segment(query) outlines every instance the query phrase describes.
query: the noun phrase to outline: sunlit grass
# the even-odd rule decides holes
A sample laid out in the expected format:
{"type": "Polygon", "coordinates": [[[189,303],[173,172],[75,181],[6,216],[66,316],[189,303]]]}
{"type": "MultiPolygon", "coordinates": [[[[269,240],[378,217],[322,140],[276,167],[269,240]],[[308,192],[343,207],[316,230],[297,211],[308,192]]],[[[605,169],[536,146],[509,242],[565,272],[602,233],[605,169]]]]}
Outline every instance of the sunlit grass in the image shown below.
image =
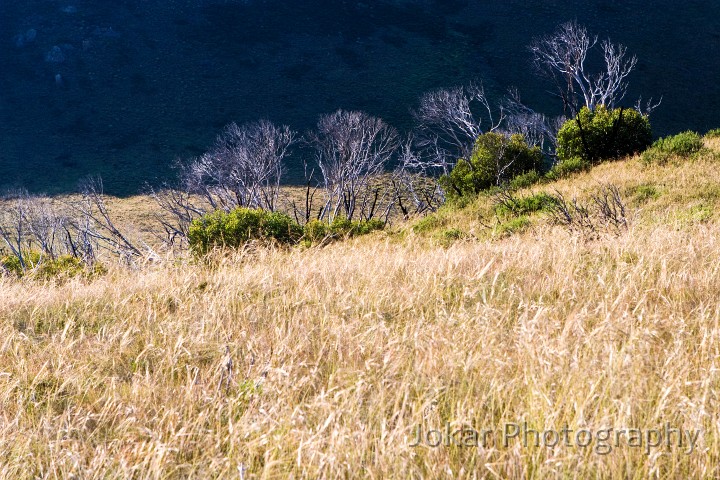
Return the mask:
{"type": "Polygon", "coordinates": [[[718,180],[715,158],[711,154],[684,164],[647,168],[636,159],[606,164],[571,179],[532,188],[582,197],[601,181],[615,183],[635,210],[628,231],[588,241],[551,224],[543,214],[532,215],[530,226],[521,233],[478,240],[491,209],[487,199],[448,216],[439,230],[478,233],[452,236],[446,243],[410,226],[320,248],[254,249],[201,263],[188,259],[154,263],[130,270],[109,264],[109,273],[92,280],[76,278],[61,284],[0,278],[0,478],[562,478],[717,478],[720,449],[717,417],[720,382],[720,243],[716,213],[718,180]],[[622,444],[605,455],[577,446],[536,447],[511,440],[506,448],[500,440],[505,425],[525,423],[537,430],[659,429],[665,427],[703,431],[692,453],[674,443],[648,449],[622,444]],[[495,431],[494,441],[478,447],[413,445],[416,427],[444,429],[447,421],[452,428],[468,427],[495,431]]]}

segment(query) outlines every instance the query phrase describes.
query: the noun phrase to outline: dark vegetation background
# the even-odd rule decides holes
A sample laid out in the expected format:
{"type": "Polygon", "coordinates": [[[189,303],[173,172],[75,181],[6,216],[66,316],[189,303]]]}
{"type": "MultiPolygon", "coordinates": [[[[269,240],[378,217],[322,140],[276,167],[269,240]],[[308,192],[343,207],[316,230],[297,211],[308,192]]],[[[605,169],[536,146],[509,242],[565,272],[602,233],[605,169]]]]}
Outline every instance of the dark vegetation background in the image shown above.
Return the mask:
{"type": "MultiPolygon", "coordinates": [[[[409,111],[423,91],[481,78],[490,94],[502,95],[508,86],[518,86],[527,104],[546,113],[557,113],[558,103],[545,92],[551,88],[532,74],[527,47],[533,36],[552,32],[558,24],[575,18],[595,33],[626,45],[640,60],[630,79],[629,99],[664,96],[663,104],[652,116],[656,136],[692,128],[701,132],[720,125],[720,62],[716,61],[720,45],[720,2],[619,0],[574,1],[370,0],[359,2],[336,0],[173,0],[0,0],[0,187],[23,186],[34,192],[61,193],[75,190],[78,179],[92,173],[102,174],[108,194],[126,195],[138,192],[144,182],[168,178],[173,159],[193,157],[205,151],[225,124],[265,118],[303,132],[313,127],[319,114],[339,108],[360,109],[384,119],[403,131],[412,127],[409,111]],[[46,55],[57,45],[65,61],[49,62],[46,55]]],[[[290,158],[288,182],[301,180],[299,156],[290,158]]]]}

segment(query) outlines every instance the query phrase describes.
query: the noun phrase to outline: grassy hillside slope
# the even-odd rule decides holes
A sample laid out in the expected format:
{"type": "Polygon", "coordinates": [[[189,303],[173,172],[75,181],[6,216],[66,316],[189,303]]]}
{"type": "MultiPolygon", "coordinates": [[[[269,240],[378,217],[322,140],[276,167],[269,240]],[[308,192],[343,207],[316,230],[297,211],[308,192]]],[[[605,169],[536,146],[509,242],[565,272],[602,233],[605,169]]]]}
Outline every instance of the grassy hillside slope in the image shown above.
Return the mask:
{"type": "Polygon", "coordinates": [[[551,223],[546,213],[531,214],[517,231],[499,228],[490,198],[483,198],[462,210],[447,210],[420,224],[320,248],[277,250],[255,247],[202,265],[189,260],[151,264],[134,271],[111,267],[107,274],[91,281],[76,279],[61,284],[0,278],[0,478],[589,478],[712,478],[720,475],[720,305],[720,218],[720,143],[695,159],[647,168],[637,158],[606,164],[572,178],[533,188],[583,198],[601,183],[615,183],[632,212],[627,231],[588,238],[551,223]],[[531,430],[613,430],[611,451],[564,440],[554,447],[523,443],[522,435],[503,444],[505,429],[526,423],[531,430]],[[423,428],[493,430],[476,446],[412,444],[419,424],[423,428]],[[665,429],[702,430],[692,452],[673,435],[668,444],[634,446],[622,429],[665,429]]]}

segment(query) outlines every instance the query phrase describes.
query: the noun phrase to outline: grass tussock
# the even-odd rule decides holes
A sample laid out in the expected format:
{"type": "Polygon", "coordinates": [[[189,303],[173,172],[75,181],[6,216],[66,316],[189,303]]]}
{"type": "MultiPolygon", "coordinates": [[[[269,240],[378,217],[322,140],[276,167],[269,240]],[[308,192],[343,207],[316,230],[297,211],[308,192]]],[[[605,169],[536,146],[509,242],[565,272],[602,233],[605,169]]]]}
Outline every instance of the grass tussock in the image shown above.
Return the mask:
{"type": "Polygon", "coordinates": [[[682,165],[645,166],[637,159],[607,164],[555,183],[527,188],[524,199],[543,190],[580,198],[600,182],[615,184],[635,211],[628,228],[619,234],[587,240],[543,219],[542,213],[523,212],[523,227],[479,241],[485,215],[496,215],[490,196],[462,210],[443,212],[401,233],[358,238],[322,247],[283,249],[259,246],[202,263],[191,260],[151,263],[134,270],[110,266],[103,276],[55,282],[0,277],[0,478],[574,478],[717,478],[720,474],[719,394],[720,388],[720,242],[715,209],[720,198],[715,157],[706,153],[682,165]],[[553,448],[516,438],[503,445],[503,430],[512,423],[536,430],[678,429],[702,431],[691,453],[688,444],[631,447],[625,435],[609,452],[562,442],[553,448]],[[412,444],[418,428],[492,430],[478,446],[412,444]],[[449,241],[439,243],[429,232],[436,230],[449,241]]]}

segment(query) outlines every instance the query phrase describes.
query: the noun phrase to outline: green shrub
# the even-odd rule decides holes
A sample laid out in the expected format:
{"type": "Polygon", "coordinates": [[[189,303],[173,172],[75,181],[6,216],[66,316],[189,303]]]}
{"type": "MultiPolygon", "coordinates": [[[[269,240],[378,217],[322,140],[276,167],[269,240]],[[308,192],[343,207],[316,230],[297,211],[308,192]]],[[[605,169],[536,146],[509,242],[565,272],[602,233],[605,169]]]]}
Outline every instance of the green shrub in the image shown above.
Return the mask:
{"type": "Polygon", "coordinates": [[[675,135],[661,138],[654,142],[651,148],[644,152],[642,156],[642,161],[647,164],[665,164],[674,156],[682,158],[687,158],[702,150],[704,145],[702,138],[697,132],[687,131],[675,135]]]}
{"type": "Polygon", "coordinates": [[[553,166],[545,175],[546,178],[553,181],[568,177],[573,174],[588,170],[591,168],[591,164],[579,157],[572,157],[561,161],[560,161],[553,166]]]}
{"type": "Polygon", "coordinates": [[[41,262],[42,258],[40,252],[34,251],[27,251],[22,253],[23,261],[25,267],[24,269],[18,257],[14,255],[7,255],[0,258],[0,271],[4,270],[7,273],[19,277],[23,276],[26,271],[34,268],[41,262]]]}
{"type": "Polygon", "coordinates": [[[558,141],[557,154],[561,162],[572,158],[577,157],[590,164],[595,164],[608,159],[615,159],[634,154],[644,151],[651,144],[652,138],[651,127],[648,117],[641,114],[635,109],[618,108],[610,110],[601,104],[593,110],[583,107],[576,117],[565,122],[558,133],[558,141]]]}
{"type": "Polygon", "coordinates": [[[53,260],[47,259],[41,262],[36,268],[33,274],[40,278],[47,279],[63,277],[69,278],[81,275],[86,273],[86,268],[83,262],[78,258],[71,255],[62,255],[53,260]]]}
{"type": "Polygon", "coordinates": [[[323,240],[329,235],[329,231],[328,224],[319,220],[311,220],[305,224],[304,229],[304,238],[311,243],[315,243],[319,242],[323,240]]]}
{"type": "Polygon", "coordinates": [[[662,138],[656,141],[652,146],[660,151],[686,157],[698,152],[703,148],[703,142],[701,137],[698,133],[691,131],[686,131],[675,135],[662,138]]]}
{"type": "Polygon", "coordinates": [[[30,251],[23,254],[23,260],[25,264],[25,269],[22,268],[20,261],[16,256],[10,255],[0,258],[0,271],[4,271],[17,277],[28,275],[32,277],[46,280],[56,278],[71,278],[76,276],[102,272],[102,268],[98,263],[94,269],[89,270],[85,264],[78,258],[71,255],[62,255],[54,259],[42,255],[36,251],[30,251]]]}
{"type": "Polygon", "coordinates": [[[495,206],[495,210],[498,215],[514,215],[519,216],[528,215],[536,212],[548,210],[554,207],[558,203],[555,197],[544,192],[541,192],[537,194],[525,197],[520,197],[508,196],[502,197],[500,202],[495,206]]]}
{"type": "Polygon", "coordinates": [[[532,224],[527,216],[519,216],[521,217],[514,218],[497,226],[495,230],[496,235],[503,237],[507,236],[524,231],[532,224]]]}
{"type": "Polygon", "coordinates": [[[469,160],[463,159],[459,160],[449,175],[443,175],[440,179],[440,185],[444,190],[448,200],[453,201],[465,197],[472,197],[491,187],[510,180],[518,175],[537,169],[542,161],[542,153],[538,147],[529,147],[521,135],[506,136],[498,133],[491,132],[480,135],[476,141],[474,148],[469,160]]]}
{"type": "Polygon", "coordinates": [[[718,128],[710,130],[705,134],[705,138],[711,139],[712,138],[720,138],[720,128],[718,128]]]}
{"type": "Polygon", "coordinates": [[[466,238],[467,234],[461,230],[456,228],[452,228],[447,230],[442,231],[437,237],[438,242],[441,246],[445,247],[449,247],[457,241],[466,238]]]}
{"type": "Polygon", "coordinates": [[[291,218],[285,214],[278,212],[271,212],[259,209],[237,208],[229,212],[217,211],[206,215],[193,221],[189,227],[188,238],[191,249],[198,254],[204,254],[216,247],[226,247],[235,248],[243,245],[252,240],[273,240],[287,244],[296,242],[303,235],[303,229],[291,218]]]}
{"type": "Polygon", "coordinates": [[[448,222],[447,218],[439,214],[439,212],[437,212],[426,216],[415,223],[412,228],[415,233],[426,233],[440,228],[445,226],[448,222]]]}
{"type": "Polygon", "coordinates": [[[364,221],[351,221],[342,217],[337,217],[329,224],[329,232],[334,236],[350,236],[350,237],[368,234],[374,231],[384,229],[385,224],[382,221],[375,219],[364,221]]]}
{"type": "Polygon", "coordinates": [[[535,169],[530,171],[516,176],[510,180],[509,185],[511,189],[516,190],[520,189],[527,188],[539,182],[542,178],[539,173],[535,169]]]}
{"type": "Polygon", "coordinates": [[[383,230],[385,228],[385,224],[383,221],[375,219],[360,222],[356,222],[353,228],[352,235],[356,236],[359,235],[365,235],[375,231],[383,230]]]}
{"type": "Polygon", "coordinates": [[[447,240],[457,240],[461,239],[465,237],[465,233],[461,230],[454,228],[450,229],[449,229],[442,232],[442,237],[447,240]]]}
{"type": "Polygon", "coordinates": [[[352,237],[367,234],[377,230],[382,230],[385,226],[384,222],[375,219],[364,221],[350,221],[343,217],[337,217],[330,224],[317,220],[310,220],[304,227],[304,239],[308,245],[315,243],[321,242],[326,239],[335,239],[343,237],[352,237]]]}

